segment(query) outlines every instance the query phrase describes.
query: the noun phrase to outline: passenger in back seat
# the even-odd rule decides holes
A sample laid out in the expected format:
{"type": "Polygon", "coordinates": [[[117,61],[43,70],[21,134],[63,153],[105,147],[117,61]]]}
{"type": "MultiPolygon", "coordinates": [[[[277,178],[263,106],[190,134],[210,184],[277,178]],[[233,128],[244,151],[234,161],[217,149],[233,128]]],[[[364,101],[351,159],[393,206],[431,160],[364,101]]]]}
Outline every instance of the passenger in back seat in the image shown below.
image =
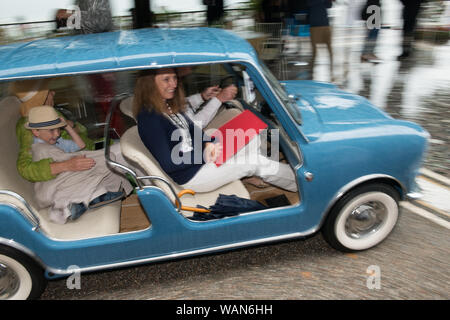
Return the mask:
{"type": "Polygon", "coordinates": [[[254,140],[218,168],[214,163],[221,151],[221,146],[213,142],[195,123],[195,119],[191,119],[186,111],[185,100],[183,89],[178,84],[178,77],[175,69],[144,70],[138,78],[135,89],[134,102],[134,111],[137,119],[139,135],[147,148],[157,160],[165,172],[178,184],[185,188],[191,189],[197,192],[209,192],[238,179],[255,175],[260,177],[265,181],[290,191],[297,191],[297,185],[295,176],[289,165],[268,159],[259,152],[258,139],[254,140]],[[254,156],[246,159],[249,153],[254,156]]]}
{"type": "MultiPolygon", "coordinates": [[[[48,84],[49,80],[26,80],[13,82],[9,89],[11,93],[21,101],[20,112],[22,116],[18,121],[16,127],[16,134],[19,145],[19,153],[17,163],[17,167],[18,171],[23,178],[31,182],[46,181],[54,179],[60,173],[66,171],[79,169],[89,165],[90,160],[85,158],[73,158],[66,161],[56,162],[49,158],[35,162],[32,160],[31,147],[33,140],[33,136],[30,131],[25,129],[24,125],[27,120],[28,113],[30,109],[36,106],[46,105],[53,106],[54,102],[53,98],[55,93],[48,88],[48,84]]],[[[79,123],[74,124],[68,120],[68,125],[73,126],[77,131],[86,146],[86,150],[94,150],[94,142],[88,138],[86,128],[79,123]]],[[[67,132],[63,132],[62,137],[66,139],[71,139],[67,132]]]]}
{"type": "MultiPolygon", "coordinates": [[[[21,101],[20,112],[22,116],[18,121],[16,125],[16,134],[19,145],[19,153],[17,163],[17,170],[23,178],[31,182],[39,182],[53,180],[61,173],[71,171],[81,171],[89,169],[94,161],[88,157],[75,156],[63,161],[56,161],[50,157],[42,159],[38,161],[33,161],[31,151],[31,147],[33,143],[33,136],[31,132],[24,127],[27,120],[28,113],[31,108],[44,105],[50,106],[54,107],[54,91],[48,90],[49,78],[42,80],[31,80],[17,81],[11,84],[9,91],[21,101]]],[[[95,150],[94,142],[88,138],[88,133],[86,128],[78,122],[74,125],[72,121],[66,120],[67,124],[75,129],[86,146],[84,150],[95,150]]],[[[122,155],[120,148],[120,144],[113,144],[110,149],[111,153],[115,156],[117,162],[132,168],[125,160],[122,155]]],[[[70,136],[64,129],[61,134],[62,138],[70,140],[70,136]]],[[[134,168],[139,174],[140,170],[134,168]]]]}
{"type": "MultiPolygon", "coordinates": [[[[51,220],[61,224],[66,222],[67,218],[74,220],[78,218],[89,208],[97,207],[121,199],[133,190],[127,179],[113,172],[106,166],[103,153],[98,151],[88,151],[89,158],[83,153],[78,155],[89,160],[84,170],[76,170],[65,172],[53,180],[35,183],[35,193],[38,205],[42,208],[50,207],[49,215],[51,220]],[[97,164],[95,159],[99,160],[97,164]]],[[[31,109],[25,128],[31,131],[34,136],[34,142],[32,148],[33,161],[48,157],[58,160],[63,160],[73,155],[66,154],[77,152],[86,146],[74,129],[67,125],[64,119],[59,116],[54,108],[50,106],[38,106],[31,109]],[[73,140],[62,139],[59,134],[64,127],[73,140]]]]}

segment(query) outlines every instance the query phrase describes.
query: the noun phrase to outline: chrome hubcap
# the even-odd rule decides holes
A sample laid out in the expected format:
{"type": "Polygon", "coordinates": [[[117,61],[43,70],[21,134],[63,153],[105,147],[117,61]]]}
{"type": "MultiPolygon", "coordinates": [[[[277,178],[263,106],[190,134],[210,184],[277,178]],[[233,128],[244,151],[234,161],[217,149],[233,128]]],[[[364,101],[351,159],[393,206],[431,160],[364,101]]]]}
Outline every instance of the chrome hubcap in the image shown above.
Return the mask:
{"type": "Polygon", "coordinates": [[[0,261],[0,300],[5,300],[13,296],[18,290],[20,286],[20,280],[16,272],[5,264],[0,261]]]}
{"type": "Polygon", "coordinates": [[[358,206],[359,207],[354,208],[347,218],[345,226],[345,231],[348,236],[355,239],[359,239],[365,237],[378,231],[382,225],[385,220],[387,212],[386,208],[381,202],[375,201],[371,201],[358,206]]]}

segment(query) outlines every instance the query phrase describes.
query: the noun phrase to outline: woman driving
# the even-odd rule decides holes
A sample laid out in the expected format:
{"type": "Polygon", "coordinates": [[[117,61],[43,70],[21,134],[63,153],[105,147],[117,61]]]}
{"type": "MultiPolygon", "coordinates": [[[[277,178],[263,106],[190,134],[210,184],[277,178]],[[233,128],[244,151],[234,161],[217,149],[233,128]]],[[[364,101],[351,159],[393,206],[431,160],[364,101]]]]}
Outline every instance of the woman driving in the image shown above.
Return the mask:
{"type": "Polygon", "coordinates": [[[198,119],[192,118],[192,114],[186,112],[186,100],[182,87],[178,85],[178,77],[175,69],[159,69],[143,71],[137,79],[134,100],[134,112],[137,118],[139,134],[144,144],[156,159],[164,171],[178,184],[184,188],[193,190],[197,192],[209,192],[238,179],[254,175],[260,177],[266,182],[290,191],[297,191],[296,177],[289,165],[272,160],[262,155],[259,151],[258,139],[251,140],[249,144],[240,150],[231,158],[219,166],[214,163],[222,151],[222,146],[203,132],[201,126],[196,125],[198,119]]]}

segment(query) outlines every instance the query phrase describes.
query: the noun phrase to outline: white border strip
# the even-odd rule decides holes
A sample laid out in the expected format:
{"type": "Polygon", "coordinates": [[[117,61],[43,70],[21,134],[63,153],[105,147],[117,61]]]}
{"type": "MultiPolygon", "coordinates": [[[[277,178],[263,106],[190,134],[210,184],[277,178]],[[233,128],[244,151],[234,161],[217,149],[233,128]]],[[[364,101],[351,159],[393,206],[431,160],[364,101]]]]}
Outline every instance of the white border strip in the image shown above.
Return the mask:
{"type": "Polygon", "coordinates": [[[430,170],[425,168],[421,168],[419,172],[425,176],[426,176],[439,181],[444,184],[448,186],[450,186],[450,179],[446,178],[446,177],[436,173],[430,170]]]}
{"type": "Polygon", "coordinates": [[[415,206],[408,202],[401,202],[400,206],[412,212],[429,220],[435,223],[448,229],[450,229],[450,222],[438,217],[431,213],[419,207],[415,206]]]}

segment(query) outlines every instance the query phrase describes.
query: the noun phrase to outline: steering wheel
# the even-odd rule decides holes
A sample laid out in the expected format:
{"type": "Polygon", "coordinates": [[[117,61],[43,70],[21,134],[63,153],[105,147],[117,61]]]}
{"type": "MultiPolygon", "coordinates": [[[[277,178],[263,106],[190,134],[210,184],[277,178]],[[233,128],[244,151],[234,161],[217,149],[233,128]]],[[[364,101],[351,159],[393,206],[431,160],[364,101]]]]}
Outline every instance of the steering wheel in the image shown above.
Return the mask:
{"type": "Polygon", "coordinates": [[[239,100],[235,99],[234,99],[223,103],[223,105],[226,109],[230,109],[235,108],[241,110],[239,111],[244,111],[244,108],[242,104],[239,100]]]}
{"type": "MultiPolygon", "coordinates": [[[[231,85],[235,85],[238,89],[237,97],[238,96],[240,96],[240,92],[241,90],[234,75],[228,75],[220,79],[219,83],[219,87],[223,89],[231,85]]],[[[244,110],[242,103],[240,103],[237,99],[233,99],[225,102],[220,106],[219,112],[225,108],[226,109],[236,108],[242,111],[244,110]]]]}
{"type": "Polygon", "coordinates": [[[220,88],[224,88],[228,86],[233,84],[237,86],[239,89],[239,87],[235,80],[235,76],[233,75],[227,75],[220,80],[219,85],[220,88]]]}

